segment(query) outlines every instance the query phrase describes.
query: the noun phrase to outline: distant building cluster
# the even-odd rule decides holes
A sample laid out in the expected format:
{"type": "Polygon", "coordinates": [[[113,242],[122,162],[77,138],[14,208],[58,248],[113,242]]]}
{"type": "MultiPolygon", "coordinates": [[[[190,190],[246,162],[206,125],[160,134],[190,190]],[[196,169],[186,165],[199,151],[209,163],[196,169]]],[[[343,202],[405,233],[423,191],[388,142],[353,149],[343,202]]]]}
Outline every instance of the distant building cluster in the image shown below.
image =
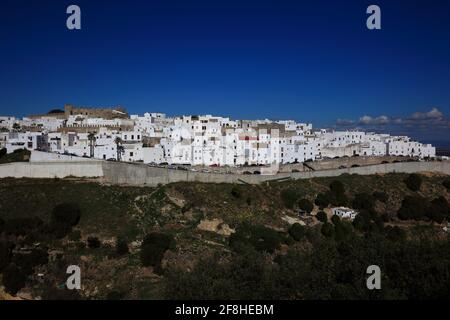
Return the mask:
{"type": "Polygon", "coordinates": [[[64,110],[53,110],[46,114],[29,116],[21,119],[13,117],[0,117],[0,147],[6,148],[8,153],[21,148],[109,160],[158,164],[167,164],[219,166],[266,165],[296,163],[331,158],[351,156],[383,156],[387,155],[426,158],[435,158],[435,146],[414,141],[406,136],[395,136],[358,131],[329,131],[324,129],[314,130],[312,124],[300,123],[290,120],[282,121],[260,120],[233,120],[229,118],[209,115],[168,117],[162,113],[146,113],[142,116],[128,114],[124,108],[91,108],[66,105],[64,110]]]}

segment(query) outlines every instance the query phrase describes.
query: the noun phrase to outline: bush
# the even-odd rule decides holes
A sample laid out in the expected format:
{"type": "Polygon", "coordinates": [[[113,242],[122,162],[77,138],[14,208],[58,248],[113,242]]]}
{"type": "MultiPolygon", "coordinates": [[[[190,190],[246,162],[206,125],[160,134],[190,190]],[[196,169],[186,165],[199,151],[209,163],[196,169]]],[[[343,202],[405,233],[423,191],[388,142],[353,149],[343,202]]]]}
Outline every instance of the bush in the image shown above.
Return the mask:
{"type": "Polygon", "coordinates": [[[445,188],[449,191],[450,191],[450,179],[447,179],[442,182],[444,183],[442,183],[445,188]]]}
{"type": "Polygon", "coordinates": [[[282,235],[276,231],[270,228],[260,225],[252,225],[248,223],[244,223],[244,224],[238,227],[235,233],[230,236],[229,241],[230,247],[237,251],[242,251],[242,249],[249,246],[252,247],[258,251],[265,251],[271,253],[275,250],[279,248],[281,243],[284,239],[282,235]]]}
{"type": "Polygon", "coordinates": [[[401,206],[397,213],[398,217],[402,220],[420,220],[426,215],[429,205],[427,199],[419,196],[406,196],[402,202],[401,206]]]}
{"type": "Polygon", "coordinates": [[[319,211],[316,216],[316,218],[320,221],[324,223],[326,223],[328,220],[326,213],[323,211],[319,211]]]}
{"type": "Polygon", "coordinates": [[[3,227],[3,231],[7,234],[18,236],[26,236],[31,234],[35,232],[39,232],[43,226],[43,222],[40,218],[36,217],[21,217],[19,218],[13,218],[6,221],[3,227]]]}
{"type": "Polygon", "coordinates": [[[377,191],[376,191],[372,193],[373,198],[374,198],[379,201],[385,203],[388,201],[388,196],[385,192],[377,191]]]}
{"type": "Polygon", "coordinates": [[[298,204],[298,205],[300,209],[306,211],[304,212],[311,213],[313,211],[314,207],[313,203],[310,200],[306,199],[301,199],[298,204]]]}
{"type": "Polygon", "coordinates": [[[7,153],[7,149],[6,148],[2,148],[1,150],[0,148],[0,158],[6,155],[7,153]]]}
{"type": "Polygon", "coordinates": [[[287,208],[292,209],[293,209],[297,201],[298,197],[298,195],[296,191],[291,189],[286,189],[281,192],[281,197],[284,204],[287,208]]]}
{"type": "Polygon", "coordinates": [[[410,174],[404,181],[408,188],[413,191],[419,191],[422,183],[422,178],[420,175],[416,174],[410,174]]]}
{"type": "Polygon", "coordinates": [[[21,288],[25,287],[25,281],[26,283],[27,276],[19,267],[14,264],[9,264],[3,271],[3,284],[5,288],[5,291],[13,295],[15,295],[21,288]]]}
{"type": "Polygon", "coordinates": [[[386,236],[390,241],[397,242],[402,241],[406,239],[406,232],[402,229],[397,226],[391,227],[392,226],[387,226],[385,229],[386,236]]]}
{"type": "Polygon", "coordinates": [[[141,261],[144,266],[151,266],[155,268],[155,271],[159,271],[161,265],[161,261],[164,255],[164,253],[174,245],[174,240],[172,236],[168,234],[163,233],[153,232],[146,235],[143,241],[141,248],[141,261]]]}
{"type": "Polygon", "coordinates": [[[79,221],[81,216],[81,212],[77,204],[73,203],[61,203],[53,209],[51,218],[54,223],[70,227],[77,225],[79,221]]]}
{"type": "Polygon", "coordinates": [[[12,251],[13,247],[12,243],[5,241],[0,241],[0,274],[6,266],[8,266],[11,261],[12,257],[12,251]]]}
{"type": "Polygon", "coordinates": [[[44,265],[48,263],[48,255],[46,250],[39,249],[35,249],[28,253],[15,253],[12,258],[12,262],[18,267],[20,268],[23,273],[27,275],[31,275],[35,266],[44,265]]]}
{"type": "Polygon", "coordinates": [[[303,239],[306,235],[306,228],[298,223],[294,223],[289,229],[288,231],[290,235],[294,240],[299,241],[303,239]]]}
{"type": "Polygon", "coordinates": [[[321,229],[321,233],[325,236],[329,238],[333,237],[334,235],[334,226],[331,224],[327,222],[323,224],[321,229]]]}
{"type": "Polygon", "coordinates": [[[93,249],[98,248],[101,246],[101,243],[99,239],[98,238],[93,236],[89,236],[87,239],[87,243],[88,247],[89,248],[93,249]]]}
{"type": "Polygon", "coordinates": [[[127,254],[129,251],[129,249],[128,244],[126,240],[121,238],[118,238],[116,242],[116,252],[119,256],[127,254]]]}
{"type": "Polygon", "coordinates": [[[331,219],[331,222],[335,225],[339,224],[341,221],[340,217],[336,215],[333,215],[331,219]]]}
{"type": "Polygon", "coordinates": [[[446,218],[450,218],[450,207],[448,201],[442,196],[440,196],[432,201],[426,214],[431,220],[436,222],[438,223],[442,223],[446,218]]]}
{"type": "Polygon", "coordinates": [[[360,194],[356,194],[354,199],[352,203],[352,207],[356,209],[363,210],[371,210],[374,208],[375,204],[375,198],[371,195],[367,193],[358,193],[360,194]]]}
{"type": "Polygon", "coordinates": [[[233,197],[237,199],[241,198],[241,193],[240,189],[237,186],[233,186],[231,190],[231,194],[233,197]]]}
{"type": "Polygon", "coordinates": [[[77,204],[73,203],[63,203],[58,205],[52,210],[51,219],[49,226],[49,232],[53,234],[57,238],[62,238],[66,236],[70,231],[72,227],[78,224],[81,216],[81,212],[77,204]]]}
{"type": "Polygon", "coordinates": [[[326,207],[330,204],[331,200],[330,197],[330,193],[328,192],[324,193],[320,193],[317,195],[315,200],[315,204],[321,208],[325,208],[326,207]]]}
{"type": "Polygon", "coordinates": [[[1,235],[4,229],[5,222],[1,217],[0,219],[0,235],[1,235]]]}
{"type": "Polygon", "coordinates": [[[341,181],[335,180],[330,184],[330,191],[334,194],[343,194],[345,193],[345,189],[343,183],[341,181]]]}

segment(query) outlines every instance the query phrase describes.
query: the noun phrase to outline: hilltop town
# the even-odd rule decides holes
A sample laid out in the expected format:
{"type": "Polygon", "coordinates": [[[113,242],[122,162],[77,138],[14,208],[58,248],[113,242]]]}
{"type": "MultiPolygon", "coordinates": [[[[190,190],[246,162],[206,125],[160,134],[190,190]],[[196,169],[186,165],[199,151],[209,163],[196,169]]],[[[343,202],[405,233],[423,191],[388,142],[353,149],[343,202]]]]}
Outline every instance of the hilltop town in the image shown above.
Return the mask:
{"type": "Polygon", "coordinates": [[[227,117],[203,115],[169,117],[162,113],[146,113],[142,116],[136,115],[129,115],[123,107],[100,108],[76,107],[72,105],[65,105],[64,110],[55,109],[45,114],[31,115],[21,119],[7,116],[0,116],[0,148],[6,148],[8,154],[18,149],[36,150],[82,157],[114,161],[141,162],[148,164],[205,166],[219,167],[224,166],[264,166],[297,163],[336,158],[358,156],[403,156],[423,159],[436,157],[435,147],[415,141],[406,136],[395,136],[385,133],[381,134],[359,131],[331,131],[324,129],[314,129],[312,124],[298,122],[291,120],[274,121],[268,120],[233,120],[227,117]]]}

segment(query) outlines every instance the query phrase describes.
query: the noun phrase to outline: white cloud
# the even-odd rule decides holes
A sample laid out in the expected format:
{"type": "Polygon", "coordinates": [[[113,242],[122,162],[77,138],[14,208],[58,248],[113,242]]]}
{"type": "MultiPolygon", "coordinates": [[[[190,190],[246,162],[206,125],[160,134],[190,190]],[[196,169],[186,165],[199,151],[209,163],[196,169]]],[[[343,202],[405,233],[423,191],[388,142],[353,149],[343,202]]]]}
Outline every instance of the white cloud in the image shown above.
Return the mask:
{"type": "Polygon", "coordinates": [[[412,114],[410,118],[416,120],[436,119],[439,119],[443,117],[443,113],[438,109],[436,108],[432,108],[430,111],[426,112],[416,112],[412,114]]]}

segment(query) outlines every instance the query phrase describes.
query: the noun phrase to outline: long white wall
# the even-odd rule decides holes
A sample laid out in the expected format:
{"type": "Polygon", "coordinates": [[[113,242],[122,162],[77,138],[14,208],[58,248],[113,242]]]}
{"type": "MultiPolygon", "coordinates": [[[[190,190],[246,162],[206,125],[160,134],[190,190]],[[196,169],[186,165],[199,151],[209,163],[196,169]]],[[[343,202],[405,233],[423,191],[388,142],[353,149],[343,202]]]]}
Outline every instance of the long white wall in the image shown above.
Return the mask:
{"type": "Polygon", "coordinates": [[[281,173],[273,176],[253,175],[227,174],[195,172],[152,167],[141,164],[133,164],[103,161],[75,162],[19,162],[0,165],[0,179],[9,177],[16,178],[62,178],[71,176],[76,177],[95,177],[104,182],[112,184],[141,185],[155,186],[159,184],[165,184],[185,181],[189,182],[224,183],[243,183],[256,184],[267,181],[281,179],[305,179],[317,177],[323,177],[338,176],[345,173],[365,175],[395,172],[403,173],[424,172],[435,172],[450,175],[450,161],[434,162],[415,162],[393,163],[375,165],[343,169],[288,173],[281,173]]]}

